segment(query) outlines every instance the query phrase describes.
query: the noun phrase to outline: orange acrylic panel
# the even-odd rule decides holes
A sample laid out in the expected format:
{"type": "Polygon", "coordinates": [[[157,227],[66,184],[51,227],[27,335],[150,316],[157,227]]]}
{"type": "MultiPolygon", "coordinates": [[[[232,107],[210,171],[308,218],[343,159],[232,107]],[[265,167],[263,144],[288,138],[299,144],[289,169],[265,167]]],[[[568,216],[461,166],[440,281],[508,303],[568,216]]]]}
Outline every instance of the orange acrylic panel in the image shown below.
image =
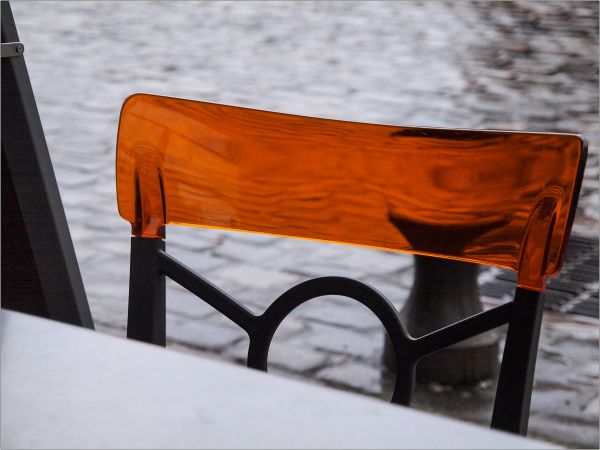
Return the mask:
{"type": "Polygon", "coordinates": [[[120,216],[131,223],[134,236],[152,238],[163,237],[165,224],[201,226],[339,242],[442,257],[509,268],[518,272],[519,286],[542,290],[545,278],[558,272],[569,234],[586,156],[585,144],[579,136],[567,134],[458,130],[367,124],[298,116],[138,93],[127,99],[122,108],[117,143],[117,191],[120,216]]]}

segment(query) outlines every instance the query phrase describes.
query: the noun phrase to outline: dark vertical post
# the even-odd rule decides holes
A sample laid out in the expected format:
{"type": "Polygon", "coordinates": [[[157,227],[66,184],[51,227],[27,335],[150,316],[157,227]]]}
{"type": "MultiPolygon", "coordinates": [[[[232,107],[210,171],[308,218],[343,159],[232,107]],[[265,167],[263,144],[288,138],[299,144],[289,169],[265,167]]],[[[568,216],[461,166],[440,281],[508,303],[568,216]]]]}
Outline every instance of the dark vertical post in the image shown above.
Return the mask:
{"type": "Polygon", "coordinates": [[[521,288],[517,288],[513,302],[495,400],[491,428],[527,435],[527,431],[536,360],[543,310],[544,297],[543,293],[521,288]]]}
{"type": "MultiPolygon", "coordinates": [[[[24,59],[22,55],[2,58],[1,66],[1,110],[2,194],[2,307],[47,317],[52,319],[93,329],[93,323],[47,146],[24,59]]],[[[19,38],[9,3],[1,1],[1,43],[18,42],[19,38]]]]}
{"type": "Polygon", "coordinates": [[[159,269],[158,252],[165,249],[165,242],[159,238],[153,238],[131,237],[131,245],[129,299],[127,337],[133,339],[164,346],[166,345],[166,325],[165,321],[166,309],[165,298],[166,294],[165,285],[165,277],[159,269]]]}

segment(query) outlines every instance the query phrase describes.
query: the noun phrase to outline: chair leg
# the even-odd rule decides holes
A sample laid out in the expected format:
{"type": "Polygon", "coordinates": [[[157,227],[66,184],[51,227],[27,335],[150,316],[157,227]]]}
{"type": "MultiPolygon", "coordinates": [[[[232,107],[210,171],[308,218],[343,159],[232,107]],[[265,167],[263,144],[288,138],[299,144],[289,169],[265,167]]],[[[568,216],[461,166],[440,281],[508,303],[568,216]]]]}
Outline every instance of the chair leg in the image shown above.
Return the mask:
{"type": "Polygon", "coordinates": [[[399,363],[396,372],[396,384],[393,396],[391,400],[391,403],[397,404],[405,406],[410,406],[415,387],[416,371],[416,362],[408,360],[399,363]]]}
{"type": "Polygon", "coordinates": [[[131,244],[129,299],[127,334],[128,338],[134,339],[162,346],[166,345],[165,317],[166,311],[165,299],[166,295],[165,286],[165,276],[160,272],[158,262],[158,252],[165,249],[165,242],[158,238],[151,238],[131,237],[131,244]]]}
{"type": "Polygon", "coordinates": [[[513,302],[495,400],[491,426],[496,429],[526,435],[527,431],[534,374],[542,318],[544,297],[543,293],[521,288],[517,288],[513,302]]]}

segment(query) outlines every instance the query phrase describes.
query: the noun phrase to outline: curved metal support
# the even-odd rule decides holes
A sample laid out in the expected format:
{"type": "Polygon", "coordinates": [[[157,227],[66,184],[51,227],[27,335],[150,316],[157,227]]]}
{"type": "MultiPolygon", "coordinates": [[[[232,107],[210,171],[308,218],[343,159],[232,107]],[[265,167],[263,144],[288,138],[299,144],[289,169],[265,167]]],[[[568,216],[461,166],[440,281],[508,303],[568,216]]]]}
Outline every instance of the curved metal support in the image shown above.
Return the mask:
{"type": "Polygon", "coordinates": [[[247,366],[255,369],[266,371],[271,342],[279,326],[290,313],[304,303],[315,298],[330,295],[336,295],[351,298],[366,306],[379,319],[391,340],[396,364],[396,377],[392,402],[409,406],[415,382],[415,366],[419,359],[431,353],[504,324],[510,320],[512,303],[505,304],[473,316],[418,338],[411,337],[403,325],[393,304],[384,296],[373,288],[359,281],[343,277],[321,277],[305,281],[293,287],[278,297],[266,310],[262,315],[257,316],[226,293],[168,254],[162,249],[158,249],[157,254],[158,271],[167,276],[206,302],[231,320],[247,332],[250,338],[247,366]]]}
{"type": "Polygon", "coordinates": [[[309,300],[326,295],[336,295],[348,297],[358,301],[374,313],[381,322],[393,343],[395,357],[398,370],[392,402],[409,405],[414,383],[414,367],[417,357],[413,352],[410,338],[399,319],[395,308],[388,299],[371,287],[361,282],[343,277],[322,277],[309,280],[299,284],[290,289],[277,298],[258,319],[256,329],[250,335],[250,345],[248,355],[248,366],[257,369],[266,371],[270,344],[277,329],[283,320],[296,308],[309,300]]]}

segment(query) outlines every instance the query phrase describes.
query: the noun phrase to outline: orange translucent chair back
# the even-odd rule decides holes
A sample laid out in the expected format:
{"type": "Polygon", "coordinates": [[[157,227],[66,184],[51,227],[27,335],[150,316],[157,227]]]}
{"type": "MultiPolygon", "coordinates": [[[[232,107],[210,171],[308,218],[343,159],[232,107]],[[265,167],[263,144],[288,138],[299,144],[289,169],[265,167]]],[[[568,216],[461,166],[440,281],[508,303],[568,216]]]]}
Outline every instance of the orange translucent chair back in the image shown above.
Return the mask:
{"type": "Polygon", "coordinates": [[[117,144],[117,191],[120,216],[131,223],[134,236],[152,238],[163,237],[165,224],[201,226],[339,242],[441,257],[509,268],[518,272],[518,285],[541,291],[546,277],[558,272],[570,231],[586,156],[586,147],[580,136],[563,134],[438,129],[356,123],[299,116],[138,93],[126,99],[121,112],[117,144]]]}

